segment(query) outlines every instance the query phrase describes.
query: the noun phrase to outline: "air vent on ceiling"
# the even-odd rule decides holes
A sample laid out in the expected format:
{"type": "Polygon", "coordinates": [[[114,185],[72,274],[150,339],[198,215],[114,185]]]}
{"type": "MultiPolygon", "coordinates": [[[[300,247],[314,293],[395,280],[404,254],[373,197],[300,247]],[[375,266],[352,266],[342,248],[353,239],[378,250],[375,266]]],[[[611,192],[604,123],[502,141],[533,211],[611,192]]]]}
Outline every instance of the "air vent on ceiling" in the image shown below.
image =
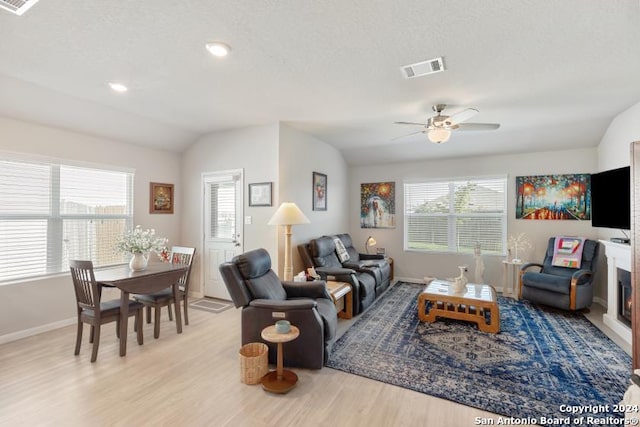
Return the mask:
{"type": "Polygon", "coordinates": [[[403,74],[406,79],[414,78],[435,73],[440,72],[445,70],[442,56],[437,58],[436,58],[404,66],[402,66],[402,70],[403,74]]]}
{"type": "Polygon", "coordinates": [[[17,15],[22,15],[36,3],[40,0],[0,0],[0,8],[7,10],[17,15]]]}

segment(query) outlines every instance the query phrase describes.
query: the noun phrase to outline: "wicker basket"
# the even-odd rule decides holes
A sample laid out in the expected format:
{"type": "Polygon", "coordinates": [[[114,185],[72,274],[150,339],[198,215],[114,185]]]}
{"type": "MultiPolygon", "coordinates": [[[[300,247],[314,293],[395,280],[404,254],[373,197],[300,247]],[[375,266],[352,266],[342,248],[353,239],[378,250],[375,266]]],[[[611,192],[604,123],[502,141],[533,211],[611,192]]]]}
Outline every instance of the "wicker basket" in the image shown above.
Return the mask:
{"type": "Polygon", "coordinates": [[[268,346],[263,343],[249,343],[243,346],[242,346],[239,352],[240,358],[240,366],[241,382],[247,384],[258,384],[263,376],[268,373],[268,346]]]}

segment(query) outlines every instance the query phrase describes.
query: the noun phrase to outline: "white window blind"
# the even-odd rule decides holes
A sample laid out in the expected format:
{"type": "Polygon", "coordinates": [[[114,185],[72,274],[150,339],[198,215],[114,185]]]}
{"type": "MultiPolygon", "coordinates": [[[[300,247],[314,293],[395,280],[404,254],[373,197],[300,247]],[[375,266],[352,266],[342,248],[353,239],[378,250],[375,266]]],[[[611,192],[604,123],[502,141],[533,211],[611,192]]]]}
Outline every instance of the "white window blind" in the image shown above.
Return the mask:
{"type": "Polygon", "coordinates": [[[0,282],[47,275],[68,271],[69,259],[92,260],[97,267],[124,262],[124,256],[115,252],[117,238],[132,226],[133,207],[132,193],[133,173],[42,162],[7,159],[0,159],[0,261],[0,282]]]}
{"type": "Polygon", "coordinates": [[[235,215],[236,197],[236,190],[235,192],[236,182],[228,182],[212,183],[210,187],[210,207],[211,223],[210,237],[217,239],[229,239],[233,240],[236,233],[235,215]]]}
{"type": "Polygon", "coordinates": [[[504,255],[506,244],[506,177],[493,177],[491,178],[471,178],[441,181],[413,182],[404,184],[405,204],[405,229],[404,238],[406,250],[472,253],[478,243],[483,253],[504,255]]]}

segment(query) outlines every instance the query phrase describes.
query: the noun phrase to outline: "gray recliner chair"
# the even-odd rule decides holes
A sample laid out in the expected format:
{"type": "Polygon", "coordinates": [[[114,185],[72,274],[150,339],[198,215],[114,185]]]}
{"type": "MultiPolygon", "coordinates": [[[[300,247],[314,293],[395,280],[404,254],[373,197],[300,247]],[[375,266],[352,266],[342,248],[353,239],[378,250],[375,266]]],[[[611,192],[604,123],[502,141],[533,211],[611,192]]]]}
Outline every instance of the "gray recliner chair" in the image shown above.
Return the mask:
{"type": "Polygon", "coordinates": [[[554,252],[555,236],[549,239],[547,250],[543,263],[528,263],[521,266],[519,283],[520,297],[530,301],[565,310],[580,310],[591,306],[593,299],[593,281],[596,269],[599,250],[599,244],[596,240],[585,239],[580,268],[573,268],[553,266],[552,263],[554,252]],[[535,267],[540,268],[539,272],[528,270],[535,267]]]}
{"type": "MultiPolygon", "coordinates": [[[[284,318],[299,328],[300,334],[297,339],[286,344],[283,353],[285,366],[318,369],[323,367],[336,334],[337,322],[337,314],[335,306],[326,288],[325,282],[281,282],[271,267],[271,259],[266,249],[256,249],[234,257],[231,261],[220,264],[219,269],[236,308],[242,307],[241,336],[242,345],[252,342],[265,342],[261,337],[261,330],[284,318]]],[[[277,344],[266,343],[269,347],[269,362],[275,364],[277,356],[277,344]]]]}

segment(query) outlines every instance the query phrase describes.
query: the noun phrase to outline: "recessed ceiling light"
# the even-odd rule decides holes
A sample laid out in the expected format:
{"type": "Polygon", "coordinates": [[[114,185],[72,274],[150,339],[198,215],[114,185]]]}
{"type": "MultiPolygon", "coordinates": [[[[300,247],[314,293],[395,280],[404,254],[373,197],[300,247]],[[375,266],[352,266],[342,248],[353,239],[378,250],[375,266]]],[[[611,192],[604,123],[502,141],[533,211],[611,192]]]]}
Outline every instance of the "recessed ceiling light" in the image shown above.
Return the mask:
{"type": "Polygon", "coordinates": [[[231,49],[227,44],[220,42],[211,42],[206,44],[206,47],[209,52],[213,55],[217,57],[223,57],[228,55],[231,49]]]}
{"type": "Polygon", "coordinates": [[[123,93],[129,90],[128,89],[124,84],[123,84],[115,82],[109,82],[109,85],[112,90],[116,92],[123,93]]]}

